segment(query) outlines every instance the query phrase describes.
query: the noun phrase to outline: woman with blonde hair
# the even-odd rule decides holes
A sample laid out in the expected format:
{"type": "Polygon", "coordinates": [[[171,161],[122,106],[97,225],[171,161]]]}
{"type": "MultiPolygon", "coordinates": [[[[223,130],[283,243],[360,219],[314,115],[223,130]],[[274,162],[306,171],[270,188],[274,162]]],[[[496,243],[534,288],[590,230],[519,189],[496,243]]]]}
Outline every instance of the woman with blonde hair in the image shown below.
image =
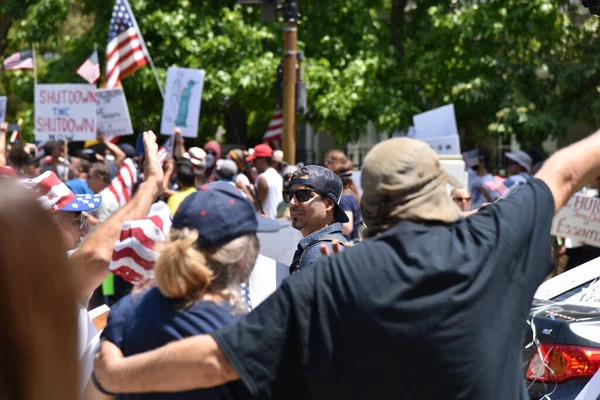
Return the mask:
{"type": "Polygon", "coordinates": [[[78,395],[78,372],[76,298],[61,235],[50,217],[39,205],[32,194],[5,178],[0,178],[0,224],[2,231],[0,238],[0,291],[3,295],[0,305],[0,385],[0,399],[38,400],[75,400],[78,395]]]}
{"type": "MultiPolygon", "coordinates": [[[[208,333],[237,321],[239,316],[248,311],[248,305],[241,296],[240,285],[247,281],[258,256],[259,244],[256,232],[273,232],[279,230],[279,225],[276,221],[257,216],[253,206],[238,190],[228,183],[217,182],[202,187],[183,201],[174,216],[169,242],[162,248],[154,269],[157,287],[125,297],[111,309],[103,337],[118,346],[126,356],[145,352],[190,336],[208,333]]],[[[248,397],[248,393],[241,382],[233,382],[216,388],[168,394],[118,394],[117,399],[239,399],[248,397]]],[[[97,389],[110,396],[97,382],[93,376],[97,389]]],[[[89,395],[92,389],[88,388],[88,398],[99,398],[89,395]]]]}

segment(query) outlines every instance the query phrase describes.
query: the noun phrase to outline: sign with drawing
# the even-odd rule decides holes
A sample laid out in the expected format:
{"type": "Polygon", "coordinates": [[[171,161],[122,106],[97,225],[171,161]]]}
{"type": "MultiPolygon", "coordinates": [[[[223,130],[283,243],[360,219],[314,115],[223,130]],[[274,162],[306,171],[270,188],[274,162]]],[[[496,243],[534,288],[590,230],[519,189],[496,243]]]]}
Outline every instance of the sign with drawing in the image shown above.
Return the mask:
{"type": "Polygon", "coordinates": [[[123,88],[115,88],[113,89],[99,89],[97,92],[97,129],[106,136],[119,136],[133,134],[133,129],[123,88]]]}
{"type": "Polygon", "coordinates": [[[184,137],[197,137],[199,121],[201,100],[205,75],[205,70],[170,67],[168,70],[166,92],[161,123],[161,133],[167,135],[172,135],[175,127],[180,128],[184,137]]]}
{"type": "Polygon", "coordinates": [[[553,220],[551,234],[556,236],[573,239],[592,246],[600,247],[600,198],[587,197],[579,195],[574,195],[567,203],[556,215],[553,220]]]}

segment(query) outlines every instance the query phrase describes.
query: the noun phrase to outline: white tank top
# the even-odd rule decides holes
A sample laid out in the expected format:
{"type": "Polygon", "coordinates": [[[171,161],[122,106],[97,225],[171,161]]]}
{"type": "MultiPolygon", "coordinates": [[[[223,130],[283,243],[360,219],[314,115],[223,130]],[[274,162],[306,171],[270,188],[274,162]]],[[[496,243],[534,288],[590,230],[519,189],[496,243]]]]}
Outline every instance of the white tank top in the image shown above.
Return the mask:
{"type": "Polygon", "coordinates": [[[267,181],[268,187],[268,193],[266,199],[262,203],[262,208],[266,215],[271,218],[276,218],[278,205],[283,201],[283,197],[282,193],[283,189],[283,179],[274,168],[269,168],[263,173],[257,176],[256,185],[258,189],[258,183],[262,177],[267,181]]]}

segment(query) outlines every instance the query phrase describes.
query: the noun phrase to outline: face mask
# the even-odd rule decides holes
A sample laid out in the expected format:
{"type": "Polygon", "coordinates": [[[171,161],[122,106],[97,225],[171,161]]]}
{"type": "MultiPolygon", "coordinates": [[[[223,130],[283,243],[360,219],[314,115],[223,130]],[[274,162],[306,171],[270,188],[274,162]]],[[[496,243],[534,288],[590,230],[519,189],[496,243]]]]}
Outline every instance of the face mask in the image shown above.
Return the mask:
{"type": "Polygon", "coordinates": [[[206,155],[206,165],[208,169],[212,168],[215,164],[215,155],[214,155],[210,153],[206,155]]]}

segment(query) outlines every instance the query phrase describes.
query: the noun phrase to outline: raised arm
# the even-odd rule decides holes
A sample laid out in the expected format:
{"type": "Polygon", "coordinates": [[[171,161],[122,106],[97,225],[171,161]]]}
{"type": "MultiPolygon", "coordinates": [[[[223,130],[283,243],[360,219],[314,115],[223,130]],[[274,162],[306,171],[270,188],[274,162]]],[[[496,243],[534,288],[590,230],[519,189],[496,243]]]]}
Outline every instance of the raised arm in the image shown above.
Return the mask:
{"type": "Polygon", "coordinates": [[[75,267],[75,277],[78,291],[77,295],[80,300],[86,299],[102,282],[109,274],[108,268],[112,255],[115,243],[118,239],[124,222],[130,220],[143,217],[147,215],[156,197],[162,192],[163,184],[163,172],[157,160],[157,153],[156,136],[150,131],[143,134],[146,158],[144,166],[145,181],[139,187],[136,193],[129,202],[96,229],[73,254],[71,259],[75,267]]]}
{"type": "Polygon", "coordinates": [[[175,128],[174,131],[174,158],[177,160],[183,157],[183,155],[185,151],[184,141],[182,137],[182,133],[180,128],[175,128]]]}
{"type": "Polygon", "coordinates": [[[556,212],[565,205],[569,198],[587,183],[593,180],[596,176],[600,175],[600,130],[588,137],[565,148],[557,152],[546,161],[535,177],[546,183],[552,193],[554,200],[556,212]]]}
{"type": "Polygon", "coordinates": [[[94,366],[94,373],[98,381],[106,391],[113,393],[174,392],[217,386],[240,378],[212,337],[208,335],[201,335],[174,342],[156,350],[125,358],[117,346],[107,341],[103,342],[100,350],[96,356],[94,366]]]}
{"type": "Polygon", "coordinates": [[[126,157],[125,153],[120,147],[113,143],[105,137],[102,135],[101,140],[105,145],[109,151],[113,154],[115,158],[114,161],[116,167],[118,170],[121,166],[126,157]]]}

